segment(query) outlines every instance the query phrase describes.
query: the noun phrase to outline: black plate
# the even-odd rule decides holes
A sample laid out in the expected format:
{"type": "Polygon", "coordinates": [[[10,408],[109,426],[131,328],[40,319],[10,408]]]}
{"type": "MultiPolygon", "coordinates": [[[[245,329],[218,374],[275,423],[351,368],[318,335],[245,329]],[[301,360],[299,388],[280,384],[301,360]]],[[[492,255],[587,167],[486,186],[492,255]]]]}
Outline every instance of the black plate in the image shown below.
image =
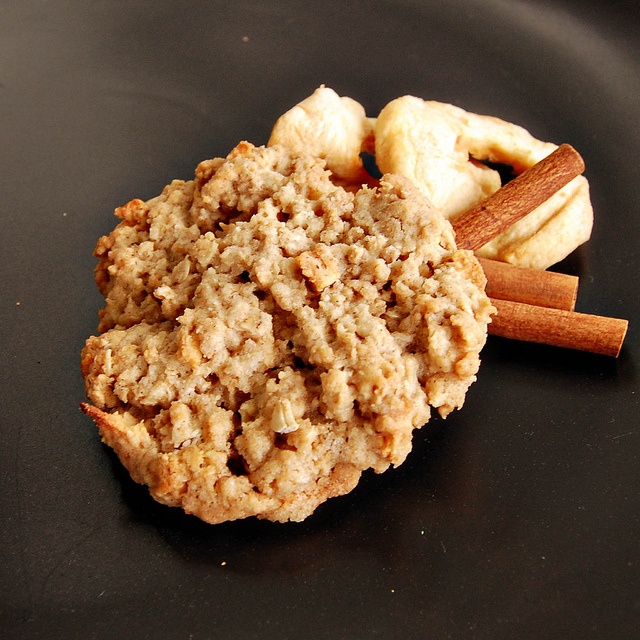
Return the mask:
{"type": "Polygon", "coordinates": [[[1,383],[2,447],[0,634],[6,638],[492,638],[637,638],[640,609],[640,429],[638,417],[640,166],[640,21],[636,2],[461,0],[110,2],[24,0],[0,5],[1,383]],[[151,501],[145,489],[133,484],[77,405],[84,397],[77,359],[85,338],[94,332],[101,300],[93,284],[93,245],[114,226],[113,208],[135,197],[152,198],[173,178],[190,178],[199,160],[226,153],[241,139],[264,144],[275,118],[322,83],[361,101],[373,116],[388,100],[408,93],[518,122],[542,139],[573,144],[585,158],[597,220],[592,239],[560,266],[581,276],[578,310],[630,319],[630,329],[620,358],[616,359],[489,338],[478,382],[472,387],[464,408],[444,421],[435,419],[415,436],[415,449],[403,466],[380,476],[367,473],[353,494],[328,502],[303,524],[281,525],[250,520],[213,527],[151,501]]]}

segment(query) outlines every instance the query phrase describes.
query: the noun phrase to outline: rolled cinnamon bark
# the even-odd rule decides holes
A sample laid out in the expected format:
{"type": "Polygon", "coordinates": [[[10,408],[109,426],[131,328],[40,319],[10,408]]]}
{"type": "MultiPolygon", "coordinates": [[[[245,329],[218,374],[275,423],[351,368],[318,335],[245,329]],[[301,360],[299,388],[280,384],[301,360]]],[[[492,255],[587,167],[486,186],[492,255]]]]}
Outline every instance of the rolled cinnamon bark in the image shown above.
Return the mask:
{"type": "Polygon", "coordinates": [[[564,143],[548,156],[503,186],[490,196],[456,218],[452,223],[456,233],[456,243],[459,248],[477,250],[507,228],[542,204],[574,178],[583,173],[585,167],[583,159],[573,147],[564,143]]]}
{"type": "Polygon", "coordinates": [[[493,260],[477,257],[485,273],[487,279],[486,292],[489,297],[547,307],[574,311],[579,281],[578,277],[561,273],[531,269],[493,260]]]}
{"type": "Polygon", "coordinates": [[[514,339],[585,351],[615,357],[619,355],[628,327],[627,320],[531,305],[505,300],[491,299],[497,310],[488,329],[490,334],[514,339]]]}
{"type": "MultiPolygon", "coordinates": [[[[486,290],[497,310],[488,330],[490,334],[513,339],[581,350],[615,357],[619,355],[628,327],[627,320],[574,312],[578,283],[577,277],[546,271],[528,269],[490,260],[479,258],[487,279],[486,290]]],[[[453,221],[458,247],[475,251],[544,202],[565,185],[584,171],[584,163],[580,155],[569,144],[563,144],[551,154],[504,186],[488,198],[464,213],[453,221]]]]}

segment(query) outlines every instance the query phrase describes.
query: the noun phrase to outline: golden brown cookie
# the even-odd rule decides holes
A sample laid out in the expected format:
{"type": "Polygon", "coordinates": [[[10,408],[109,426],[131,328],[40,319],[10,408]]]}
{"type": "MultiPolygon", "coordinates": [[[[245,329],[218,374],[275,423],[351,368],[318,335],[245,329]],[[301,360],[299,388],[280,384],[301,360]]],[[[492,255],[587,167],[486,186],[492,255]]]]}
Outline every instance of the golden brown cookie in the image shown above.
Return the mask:
{"type": "Polygon", "coordinates": [[[252,516],[280,521],[305,519],[324,500],[351,491],[366,468],[379,472],[403,462],[411,447],[412,431],[428,421],[432,405],[443,415],[462,405],[467,388],[475,378],[491,312],[481,268],[470,252],[456,250],[451,224],[404,178],[386,175],[379,189],[364,188],[355,195],[333,184],[322,160],[309,156],[295,156],[281,146],[257,148],[242,142],[226,158],[202,162],[192,182],[175,181],[149,202],[135,200],[116,211],[122,222],[97,244],[96,280],[105,300],[98,335],[88,339],[82,354],[82,370],[90,403],[82,405],[136,481],[147,484],[153,497],[212,523],[252,516]]]}

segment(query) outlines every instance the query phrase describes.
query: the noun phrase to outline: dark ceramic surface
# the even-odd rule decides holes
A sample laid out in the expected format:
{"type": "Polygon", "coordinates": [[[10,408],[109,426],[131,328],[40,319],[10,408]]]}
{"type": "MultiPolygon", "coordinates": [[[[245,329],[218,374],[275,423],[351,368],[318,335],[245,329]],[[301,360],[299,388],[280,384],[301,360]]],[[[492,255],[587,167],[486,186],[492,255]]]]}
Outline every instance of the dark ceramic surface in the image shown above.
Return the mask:
{"type": "Polygon", "coordinates": [[[5,638],[521,638],[634,638],[640,619],[640,428],[639,420],[640,228],[640,21],[636,2],[471,0],[168,2],[25,1],[0,3],[0,439],[0,635],[5,638]],[[402,467],[381,476],[367,474],[353,494],[330,502],[304,523],[285,525],[248,521],[212,527],[156,503],[127,477],[77,406],[84,396],[77,358],[85,338],[94,332],[101,300],[92,282],[93,244],[114,225],[113,208],[134,197],[151,198],[172,178],[189,178],[200,159],[227,153],[241,138],[264,144],[275,118],[322,83],[361,101],[372,115],[392,98],[408,93],[515,121],[542,139],[572,143],[585,157],[597,219],[593,238],[560,267],[581,276],[579,310],[628,318],[632,325],[619,360],[490,338],[481,370],[464,408],[444,421],[435,419],[415,436],[415,449],[402,467]]]}

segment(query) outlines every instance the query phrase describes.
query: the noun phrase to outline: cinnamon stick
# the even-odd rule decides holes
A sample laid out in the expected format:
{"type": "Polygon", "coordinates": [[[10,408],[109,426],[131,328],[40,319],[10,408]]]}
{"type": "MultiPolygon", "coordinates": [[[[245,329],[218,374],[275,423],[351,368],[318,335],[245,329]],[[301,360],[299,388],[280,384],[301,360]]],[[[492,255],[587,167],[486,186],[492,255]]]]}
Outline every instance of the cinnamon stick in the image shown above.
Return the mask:
{"type": "MultiPolygon", "coordinates": [[[[490,334],[518,340],[586,351],[615,357],[619,355],[628,327],[627,320],[574,312],[577,293],[578,279],[572,276],[545,271],[528,269],[484,259],[479,259],[487,277],[487,292],[497,310],[488,329],[490,334]]],[[[584,171],[584,163],[580,155],[569,144],[563,144],[551,154],[504,186],[488,198],[459,216],[453,222],[457,247],[475,251],[544,202],[565,185],[584,171]]]]}
{"type": "Polygon", "coordinates": [[[578,277],[561,273],[531,269],[493,260],[477,257],[483,269],[487,279],[486,292],[489,297],[546,307],[569,310],[574,310],[576,301],[579,281],[578,277]]]}
{"type": "Polygon", "coordinates": [[[452,222],[456,235],[457,248],[476,250],[547,200],[561,188],[584,171],[584,161],[575,149],[567,144],[563,144],[548,156],[506,184],[486,199],[460,215],[452,222]]]}
{"type": "Polygon", "coordinates": [[[488,330],[490,334],[524,341],[580,350],[615,357],[619,355],[628,327],[628,321],[626,320],[525,304],[506,300],[492,299],[492,303],[497,309],[488,330]]]}

